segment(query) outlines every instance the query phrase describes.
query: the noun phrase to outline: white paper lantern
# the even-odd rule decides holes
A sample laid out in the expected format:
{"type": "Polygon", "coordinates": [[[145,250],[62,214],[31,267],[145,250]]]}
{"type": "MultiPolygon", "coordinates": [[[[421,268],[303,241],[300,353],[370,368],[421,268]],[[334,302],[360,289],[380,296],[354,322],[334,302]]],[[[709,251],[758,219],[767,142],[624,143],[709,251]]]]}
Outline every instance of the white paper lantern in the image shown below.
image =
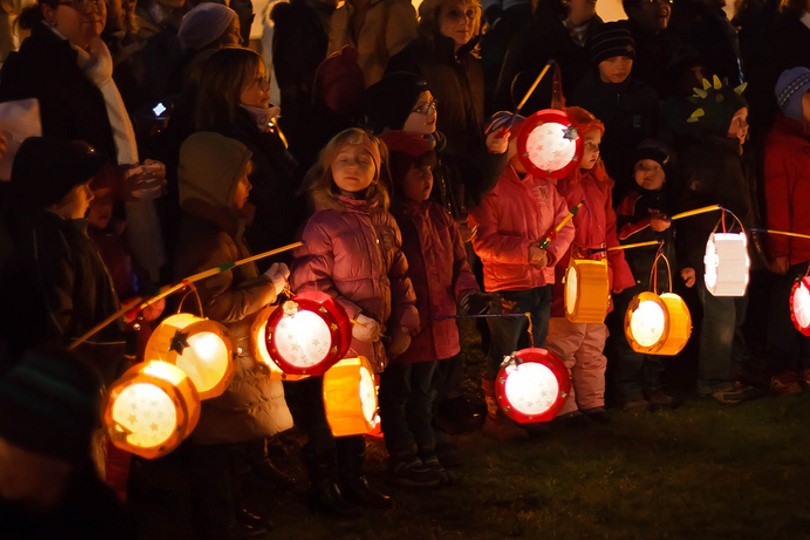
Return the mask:
{"type": "Polygon", "coordinates": [[[528,348],[516,352],[511,356],[504,359],[496,380],[496,397],[501,408],[507,416],[519,423],[530,423],[550,421],[554,418],[562,407],[570,391],[570,377],[567,369],[561,360],[548,350],[540,348],[528,348]]]}
{"type": "Polygon", "coordinates": [[[747,239],[744,233],[712,233],[707,243],[704,259],[705,272],[704,277],[705,286],[709,292],[715,296],[735,297],[744,296],[749,280],[750,261],[747,248],[747,239]]]}
{"type": "Polygon", "coordinates": [[[805,335],[810,336],[810,277],[804,276],[796,281],[792,289],[790,297],[790,302],[791,318],[797,330],[805,335]]]}

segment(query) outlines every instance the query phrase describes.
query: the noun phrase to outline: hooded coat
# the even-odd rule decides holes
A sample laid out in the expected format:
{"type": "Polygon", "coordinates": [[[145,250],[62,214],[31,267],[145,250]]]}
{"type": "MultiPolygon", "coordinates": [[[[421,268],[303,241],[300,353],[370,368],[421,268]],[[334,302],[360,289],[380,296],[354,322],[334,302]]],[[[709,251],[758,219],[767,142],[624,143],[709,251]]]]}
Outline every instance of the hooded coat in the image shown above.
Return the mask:
{"type": "MultiPolygon", "coordinates": [[[[250,352],[250,328],[257,312],[276,299],[274,286],[259,275],[255,264],[251,263],[218,274],[199,283],[197,287],[206,316],[226,326],[237,357],[237,367],[233,380],[223,395],[204,402],[199,423],[190,439],[197,444],[217,444],[245,442],[272,435],[292,427],[292,418],[286,404],[281,381],[270,379],[268,369],[254,359],[250,352]]],[[[178,171],[180,199],[183,216],[180,227],[174,276],[181,278],[197,272],[222,265],[251,255],[244,240],[245,211],[237,212],[233,206],[234,191],[252,154],[243,144],[215,133],[202,132],[193,135],[182,144],[178,171]]]]}

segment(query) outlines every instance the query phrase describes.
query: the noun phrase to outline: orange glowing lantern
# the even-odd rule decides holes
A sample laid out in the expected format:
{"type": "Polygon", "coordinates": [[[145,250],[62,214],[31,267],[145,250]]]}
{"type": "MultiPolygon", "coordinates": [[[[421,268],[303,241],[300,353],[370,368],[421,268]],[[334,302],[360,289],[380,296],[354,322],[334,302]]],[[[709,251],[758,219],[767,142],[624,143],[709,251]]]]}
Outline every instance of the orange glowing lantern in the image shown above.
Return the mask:
{"type": "Polygon", "coordinates": [[[806,336],[810,336],[810,276],[805,275],[796,280],[791,291],[790,302],[791,318],[797,330],[806,336]]]}
{"type": "Polygon", "coordinates": [[[564,301],[566,318],[573,323],[603,323],[607,313],[610,295],[609,286],[609,277],[607,259],[597,260],[579,259],[571,258],[564,280],[564,301]]]}
{"type": "Polygon", "coordinates": [[[349,319],[344,309],[330,296],[322,292],[314,291],[299,294],[292,300],[285,302],[280,309],[274,310],[268,317],[266,328],[266,342],[269,355],[282,371],[289,374],[320,376],[346,354],[351,341],[351,328],[349,319]]]}
{"type": "Polygon", "coordinates": [[[145,350],[144,357],[149,360],[161,360],[178,366],[191,378],[202,400],[213,398],[222,394],[231,382],[236,366],[232,343],[224,326],[214,321],[185,313],[181,313],[169,317],[162,321],[149,338],[145,350]]]}
{"type": "Polygon", "coordinates": [[[308,375],[297,375],[284,373],[270,356],[267,349],[266,332],[266,328],[269,317],[278,306],[274,305],[268,305],[259,312],[253,322],[250,335],[250,345],[252,354],[255,359],[269,368],[271,379],[291,381],[296,381],[308,378],[308,375]]]}
{"type": "Polygon", "coordinates": [[[567,114],[563,111],[555,109],[545,109],[532,114],[521,124],[517,138],[518,157],[528,172],[541,177],[564,178],[577,166],[582,154],[583,143],[567,114]]]}
{"type": "Polygon", "coordinates": [[[528,348],[516,352],[511,356],[504,359],[496,380],[496,397],[501,408],[508,417],[519,423],[530,423],[551,421],[563,406],[570,391],[570,378],[568,370],[560,359],[548,350],[540,348],[528,348]]]}
{"type": "Polygon", "coordinates": [[[323,379],[323,397],[327,420],[335,437],[366,434],[377,426],[378,421],[377,410],[377,396],[373,368],[365,356],[341,359],[325,373],[323,379]]]}
{"type": "Polygon", "coordinates": [[[163,361],[150,361],[135,365],[124,373],[112,386],[106,396],[103,411],[103,422],[112,443],[117,447],[146,459],[152,459],[165,455],[175,449],[196,427],[200,413],[200,397],[190,377],[179,367],[163,361]]]}
{"type": "Polygon", "coordinates": [[[664,293],[659,296],[654,292],[642,292],[634,297],[628,307],[625,317],[625,334],[629,344],[634,351],[644,354],[657,355],[668,355],[672,356],[678,354],[688,342],[692,330],[691,316],[683,299],[674,293],[664,293]]]}
{"type": "Polygon", "coordinates": [[[726,296],[739,297],[745,294],[749,279],[750,260],[748,256],[747,239],[745,233],[712,233],[708,240],[704,257],[704,264],[705,268],[704,279],[705,285],[708,291],[715,296],[726,296]]]}

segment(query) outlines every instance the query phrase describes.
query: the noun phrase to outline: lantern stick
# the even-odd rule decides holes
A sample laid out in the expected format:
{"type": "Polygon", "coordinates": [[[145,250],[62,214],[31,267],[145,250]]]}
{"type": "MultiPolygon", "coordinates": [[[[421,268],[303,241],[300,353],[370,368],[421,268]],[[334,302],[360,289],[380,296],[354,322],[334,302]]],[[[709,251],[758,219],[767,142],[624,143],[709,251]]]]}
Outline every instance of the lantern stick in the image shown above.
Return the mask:
{"type": "Polygon", "coordinates": [[[517,114],[521,110],[533,93],[552,65],[553,61],[549,61],[542,70],[520,102],[517,107],[513,116],[517,114]]]}
{"type": "Polygon", "coordinates": [[[761,228],[752,228],[751,230],[758,232],[763,232],[768,234],[772,234],[785,236],[797,238],[802,239],[810,239],[810,235],[803,234],[799,233],[795,233],[787,231],[774,230],[761,228]]]}
{"type": "Polygon", "coordinates": [[[438,321],[452,319],[475,318],[483,318],[498,317],[511,318],[524,317],[528,315],[524,313],[501,313],[499,314],[466,314],[446,315],[434,316],[432,320],[438,321]]]}
{"type": "Polygon", "coordinates": [[[585,201],[581,200],[553,229],[540,244],[539,248],[545,249],[549,244],[565,226],[568,222],[572,220],[579,210],[583,205],[585,201]]]}
{"type": "Polygon", "coordinates": [[[656,240],[649,241],[615,246],[607,248],[588,248],[587,251],[589,255],[593,254],[608,251],[606,252],[618,251],[636,248],[652,246],[658,246],[663,242],[656,240]]]}
{"type": "Polygon", "coordinates": [[[241,265],[294,249],[303,245],[303,242],[295,242],[279,248],[274,249],[230,263],[225,264],[190,276],[175,284],[162,287],[157,294],[146,299],[136,298],[132,299],[126,303],[117,311],[77,338],[68,346],[68,350],[73,350],[100,331],[131,311],[140,311],[160,300],[188,286],[193,283],[213,276],[241,265]]]}
{"type": "Polygon", "coordinates": [[[714,204],[716,205],[712,205],[691,210],[679,213],[674,215],[670,217],[670,220],[675,220],[690,217],[701,214],[719,210],[724,210],[720,205],[714,204]]]}

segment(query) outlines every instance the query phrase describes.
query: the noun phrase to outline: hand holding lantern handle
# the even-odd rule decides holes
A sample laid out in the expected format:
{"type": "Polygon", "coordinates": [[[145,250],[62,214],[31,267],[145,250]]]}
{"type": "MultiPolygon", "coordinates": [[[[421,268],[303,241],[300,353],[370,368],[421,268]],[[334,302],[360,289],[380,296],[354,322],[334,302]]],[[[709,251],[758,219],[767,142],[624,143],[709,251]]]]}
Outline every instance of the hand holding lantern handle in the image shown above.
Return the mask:
{"type": "Polygon", "coordinates": [[[356,320],[352,320],[352,337],[360,341],[369,342],[375,342],[380,340],[381,336],[381,329],[379,323],[373,319],[362,314],[359,314],[356,320]]]}

